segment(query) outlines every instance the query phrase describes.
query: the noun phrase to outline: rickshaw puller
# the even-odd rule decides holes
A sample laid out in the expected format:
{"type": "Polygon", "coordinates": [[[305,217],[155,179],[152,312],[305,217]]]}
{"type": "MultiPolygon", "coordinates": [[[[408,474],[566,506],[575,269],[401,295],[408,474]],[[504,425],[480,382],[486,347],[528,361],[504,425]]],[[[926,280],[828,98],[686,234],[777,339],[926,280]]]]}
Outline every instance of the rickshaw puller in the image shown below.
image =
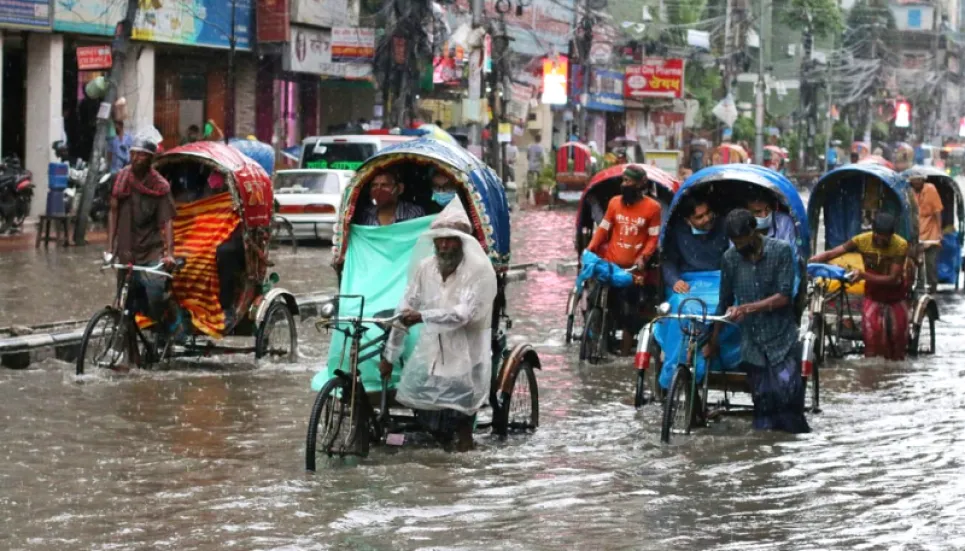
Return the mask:
{"type": "Polygon", "coordinates": [[[860,252],[866,269],[855,274],[855,281],[865,279],[865,295],[862,308],[862,333],[866,357],[882,356],[887,359],[904,360],[907,348],[909,317],[905,301],[909,287],[907,274],[910,263],[908,257],[908,244],[903,238],[895,234],[897,222],[893,215],[880,211],[875,218],[872,231],[858,235],[838,247],[812,257],[810,263],[824,263],[850,252],[860,252]]]}
{"type": "MultiPolygon", "coordinates": [[[[457,451],[467,451],[473,448],[472,432],[475,414],[489,398],[492,360],[492,311],[497,292],[496,274],[491,262],[480,244],[472,235],[472,227],[461,201],[456,197],[433,222],[424,237],[431,239],[435,254],[424,259],[413,253],[414,269],[398,309],[405,326],[424,325],[412,355],[405,364],[396,396],[397,401],[413,409],[420,424],[443,441],[450,440],[455,433],[457,451]]],[[[403,331],[393,327],[380,364],[382,378],[391,377],[393,366],[402,354],[405,336],[403,331]]]]}
{"type": "MultiPolygon", "coordinates": [[[[735,245],[723,254],[717,315],[726,315],[741,326],[740,346],[742,367],[747,372],[754,404],[754,428],[760,430],[777,430],[792,433],[805,433],[811,431],[804,416],[804,389],[801,377],[801,346],[797,338],[797,328],[793,305],[795,263],[791,246],[783,241],[761,236],[758,232],[755,218],[748,210],[736,209],[726,217],[727,235],[735,245]]],[[[704,348],[704,356],[709,359],[717,355],[722,324],[717,323],[710,341],[704,348]]]]}
{"type": "Polygon", "coordinates": [[[624,305],[622,355],[629,355],[632,349],[633,337],[640,328],[634,326],[638,322],[637,309],[641,299],[644,272],[648,261],[657,249],[661,222],[661,205],[647,194],[649,183],[646,172],[637,167],[629,166],[624,170],[620,196],[611,199],[606,212],[587,249],[603,259],[624,269],[635,267],[634,285],[618,291],[624,295],[619,302],[624,305]],[[608,245],[602,255],[600,251],[604,245],[608,245]]]}
{"type": "Polygon", "coordinates": [[[937,292],[938,276],[938,259],[941,248],[942,232],[941,219],[943,206],[939,193],[934,185],[927,182],[925,176],[919,173],[914,173],[909,178],[909,182],[914,190],[919,205],[919,239],[924,250],[924,261],[918,272],[918,289],[923,289],[927,278],[928,292],[933,294],[937,292]]]}
{"type": "Polygon", "coordinates": [[[718,218],[705,198],[701,196],[686,196],[680,202],[679,211],[683,218],[677,220],[667,229],[669,240],[665,245],[661,262],[664,284],[672,286],[673,292],[682,294],[690,292],[690,285],[682,279],[681,274],[687,272],[714,271],[719,270],[722,256],[729,247],[729,243],[722,220],[718,218]]]}
{"type": "MultiPolygon", "coordinates": [[[[119,263],[147,266],[163,262],[166,268],[171,269],[175,266],[173,221],[176,211],[169,182],[151,166],[158,145],[148,138],[137,136],[130,149],[132,163],[118,173],[111,196],[108,230],[109,255],[119,263]]],[[[155,321],[169,323],[169,329],[173,334],[181,327],[181,312],[168,292],[168,278],[142,272],[134,272],[130,289],[136,310],[155,321]]],[[[139,360],[133,339],[128,338],[128,358],[136,364],[139,360]]],[[[126,275],[122,272],[118,272],[119,284],[126,275]]]]}

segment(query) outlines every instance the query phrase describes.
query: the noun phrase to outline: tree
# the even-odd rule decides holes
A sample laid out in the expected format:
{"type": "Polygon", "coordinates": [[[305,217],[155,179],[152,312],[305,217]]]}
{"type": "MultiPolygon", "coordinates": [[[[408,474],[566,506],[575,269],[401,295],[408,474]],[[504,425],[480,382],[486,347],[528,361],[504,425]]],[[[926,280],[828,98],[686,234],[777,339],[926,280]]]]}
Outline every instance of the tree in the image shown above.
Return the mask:
{"type": "Polygon", "coordinates": [[[813,33],[817,36],[824,38],[835,35],[843,31],[844,25],[842,14],[836,0],[790,0],[780,10],[782,22],[795,29],[804,29],[810,25],[813,33]]]}

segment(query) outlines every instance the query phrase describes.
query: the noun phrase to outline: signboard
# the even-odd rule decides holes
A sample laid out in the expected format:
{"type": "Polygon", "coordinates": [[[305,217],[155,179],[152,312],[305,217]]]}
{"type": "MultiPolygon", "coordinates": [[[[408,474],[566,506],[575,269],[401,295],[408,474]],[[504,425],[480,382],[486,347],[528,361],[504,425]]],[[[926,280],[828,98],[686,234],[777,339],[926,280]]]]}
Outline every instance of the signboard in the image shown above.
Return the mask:
{"type": "Polygon", "coordinates": [[[594,69],[593,77],[589,84],[589,93],[585,107],[592,110],[614,112],[621,112],[625,110],[624,97],[624,73],[617,71],[602,69],[594,69]]]}
{"type": "Polygon", "coordinates": [[[284,67],[287,71],[317,74],[324,74],[325,67],[332,64],[331,47],[331,31],[292,26],[291,31],[292,38],[283,60],[284,67]]]}
{"type": "Polygon", "coordinates": [[[76,51],[77,61],[77,67],[79,71],[109,69],[112,65],[112,51],[109,45],[97,46],[77,47],[76,51]]]}
{"type": "Polygon", "coordinates": [[[17,28],[35,30],[51,30],[51,19],[50,0],[0,0],[0,28],[17,28]]]}
{"type": "Polygon", "coordinates": [[[433,61],[433,83],[445,86],[459,86],[461,83],[462,71],[458,70],[454,59],[450,57],[440,57],[436,56],[433,61]]]}
{"type": "Polygon", "coordinates": [[[257,0],[257,38],[259,42],[286,42],[290,40],[289,11],[289,0],[257,0]]]}
{"type": "Polygon", "coordinates": [[[492,72],[492,38],[490,34],[486,34],[484,38],[484,63],[483,65],[484,73],[488,74],[492,72]]]}
{"type": "MultiPolygon", "coordinates": [[[[137,12],[132,37],[136,40],[221,48],[229,48],[231,35],[232,3],[235,11],[235,35],[236,49],[251,50],[251,29],[253,21],[253,9],[252,0],[194,0],[190,2],[183,0],[153,0],[143,3],[137,12]]],[[[54,0],[54,30],[82,34],[113,36],[117,23],[124,19],[126,2],[97,0],[54,0]]]]}
{"type": "Polygon", "coordinates": [[[498,128],[497,141],[501,143],[507,143],[511,141],[512,135],[512,125],[509,123],[499,123],[498,128]]]}
{"type": "Polygon", "coordinates": [[[649,58],[644,60],[642,65],[629,66],[626,68],[624,97],[629,98],[682,98],[684,86],[684,60],[677,58],[666,59],[660,58],[649,58]]]}
{"type": "Polygon", "coordinates": [[[296,23],[301,23],[314,26],[325,27],[353,27],[358,26],[359,18],[359,7],[361,2],[357,0],[292,0],[292,7],[291,22],[296,23]]]}
{"type": "Polygon", "coordinates": [[[375,30],[370,28],[336,27],[331,30],[331,57],[333,62],[373,62],[375,54],[375,30]]]}
{"type": "Polygon", "coordinates": [[[541,100],[544,104],[557,105],[563,105],[567,104],[567,76],[568,60],[566,56],[556,56],[556,58],[545,58],[543,64],[543,92],[541,100]]]}

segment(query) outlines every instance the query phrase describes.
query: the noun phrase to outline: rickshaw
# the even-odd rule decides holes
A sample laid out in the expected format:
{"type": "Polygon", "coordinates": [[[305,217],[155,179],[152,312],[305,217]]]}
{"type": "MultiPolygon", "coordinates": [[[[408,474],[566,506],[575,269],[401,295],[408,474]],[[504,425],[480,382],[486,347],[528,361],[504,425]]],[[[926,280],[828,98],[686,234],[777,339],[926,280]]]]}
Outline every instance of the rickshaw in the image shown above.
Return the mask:
{"type": "Polygon", "coordinates": [[[768,145],[764,147],[764,158],[762,164],[765,167],[780,173],[784,172],[786,160],[787,160],[784,150],[780,146],[774,145],[768,145]]]}
{"type": "Polygon", "coordinates": [[[616,164],[633,164],[645,162],[645,154],[638,140],[628,137],[619,137],[612,140],[606,144],[607,150],[611,152],[616,160],[616,164]]]}
{"type": "Polygon", "coordinates": [[[961,176],[965,173],[965,147],[956,145],[956,146],[947,147],[948,151],[948,156],[945,168],[947,174],[954,178],[961,176]]]}
{"type": "Polygon", "coordinates": [[[76,372],[81,376],[90,366],[114,368],[120,361],[129,338],[137,343],[142,367],[175,358],[202,357],[219,354],[254,353],[256,358],[295,361],[297,353],[297,331],[294,317],[299,312],[294,295],[277,285],[278,274],[268,272],[268,256],[273,199],[272,181],[258,164],[232,147],[218,142],[197,142],[173,149],[157,157],[153,166],[170,182],[177,209],[174,225],[175,252],[180,267],[173,275],[157,267],[107,263],[102,269],[113,268],[122,274],[114,302],[96,313],[89,321],[82,337],[76,372]],[[139,271],[159,275],[171,279],[171,291],[181,311],[190,321],[187,342],[175,342],[156,327],[156,323],[133,310],[128,291],[133,273],[139,271]],[[254,337],[253,347],[226,346],[219,342],[224,337],[254,337]]]}
{"type": "Polygon", "coordinates": [[[899,172],[907,171],[914,163],[914,148],[909,144],[905,142],[900,142],[895,146],[894,153],[894,169],[899,172]]]}
{"type": "Polygon", "coordinates": [[[563,144],[558,148],[556,156],[556,173],[557,193],[560,200],[566,202],[574,202],[578,200],[594,172],[594,161],[591,150],[587,145],[577,142],[568,142],[563,144]]]}
{"type": "MultiPolygon", "coordinates": [[[[666,291],[667,301],[659,307],[660,314],[640,331],[634,364],[635,376],[634,405],[639,408],[664,395],[661,438],[666,444],[674,433],[690,433],[698,417],[708,419],[731,410],[749,409],[751,405],[731,402],[732,394],[750,393],[746,374],[740,371],[739,333],[735,326],[721,335],[721,354],[708,366],[698,350],[709,337],[712,322],[730,323],[726,319],[713,316],[719,300],[720,271],[683,273],[692,290],[686,294],[674,293],[669,287],[666,291]],[[708,398],[711,390],[722,392],[721,398],[713,405],[708,398]],[[695,411],[695,403],[699,392],[704,412],[695,411]]],[[[743,208],[749,192],[765,192],[773,198],[778,211],[791,215],[796,233],[794,248],[797,266],[796,293],[803,298],[804,264],[811,247],[805,207],[793,183],[781,174],[756,165],[733,164],[704,168],[685,181],[675,195],[660,240],[661,251],[669,244],[666,230],[679,218],[678,206],[685,197],[698,193],[707,198],[713,211],[722,218],[735,208],[743,208]]],[[[819,378],[810,361],[813,356],[813,335],[804,327],[798,332],[802,348],[802,382],[811,401],[809,409],[817,412],[819,397],[819,378]]]]}
{"type": "MultiPolygon", "coordinates": [[[[326,369],[317,372],[311,383],[317,395],[310,415],[306,445],[306,469],[314,471],[317,455],[332,457],[367,456],[371,444],[398,445],[409,434],[420,435],[424,432],[409,411],[394,403],[393,392],[403,372],[397,368],[389,381],[381,378],[378,365],[396,310],[405,289],[414,248],[441,208],[432,201],[432,174],[442,172],[457,184],[458,195],[473,226],[473,234],[489,257],[496,272],[497,290],[492,319],[492,374],[489,399],[490,419],[477,418],[476,429],[491,429],[497,436],[535,431],[539,422],[538,390],[534,371],[541,368],[540,358],[530,344],[508,345],[506,332],[512,325],[507,313],[506,286],[510,255],[509,211],[501,181],[492,170],[466,150],[428,137],[386,148],[365,161],[344,191],[333,246],[335,265],[340,267],[340,291],[317,325],[333,333],[326,369]],[[429,216],[381,227],[353,224],[358,211],[370,202],[369,183],[384,170],[393,170],[406,185],[402,198],[424,207],[429,216]]],[[[409,328],[403,360],[409,359],[421,325],[409,328]]]]}
{"type": "MultiPolygon", "coordinates": [[[[875,215],[881,210],[895,215],[898,220],[897,234],[907,240],[910,250],[917,249],[919,226],[917,201],[911,187],[902,176],[886,167],[871,163],[858,163],[841,167],[824,175],[817,183],[809,199],[808,208],[812,250],[818,253],[820,227],[824,229],[823,250],[829,250],[846,242],[858,234],[871,229],[875,215]]],[[[846,272],[864,267],[860,253],[851,253],[826,264],[809,264],[808,307],[803,322],[815,336],[815,366],[822,364],[827,354],[838,357],[862,351],[861,308],[865,282],[849,283],[846,272]]],[[[909,353],[914,355],[935,353],[935,323],[939,316],[938,305],[930,294],[917,292],[911,284],[906,303],[909,308],[909,353]]]]}
{"type": "Polygon", "coordinates": [[[938,260],[938,282],[948,284],[953,284],[956,291],[960,288],[960,274],[962,270],[962,248],[965,241],[965,199],[955,178],[936,168],[924,166],[916,166],[901,176],[907,178],[910,172],[914,172],[924,175],[927,181],[935,186],[942,201],[943,209],[941,216],[942,235],[941,244],[941,249],[938,260]]]}
{"type": "Polygon", "coordinates": [[[711,165],[722,165],[746,163],[749,157],[748,153],[744,148],[737,144],[725,142],[718,146],[714,149],[711,158],[711,165]]]}
{"type": "MultiPolygon", "coordinates": [[[[583,252],[589,244],[596,228],[604,216],[610,200],[619,194],[624,170],[630,165],[618,165],[605,169],[595,175],[584,192],[577,207],[575,246],[579,265],[583,252]]],[[[587,303],[588,294],[582,286],[570,290],[567,303],[566,343],[570,344],[575,336],[582,335],[590,326],[590,333],[597,336],[597,342],[586,338],[587,344],[581,347],[581,360],[595,360],[601,358],[605,350],[604,342],[613,336],[613,329],[607,318],[606,293],[601,293],[601,300],[599,305],[591,305],[587,303]],[[576,327],[578,313],[582,313],[580,319],[589,320],[592,316],[594,323],[576,327]],[[591,306],[601,311],[590,315],[591,306]]],[[[646,172],[651,185],[652,196],[660,202],[665,213],[680,183],[672,176],[659,168],[648,165],[635,165],[646,172]]],[[[657,259],[653,258],[652,269],[647,272],[652,284],[659,290],[659,274],[657,259]]]]}

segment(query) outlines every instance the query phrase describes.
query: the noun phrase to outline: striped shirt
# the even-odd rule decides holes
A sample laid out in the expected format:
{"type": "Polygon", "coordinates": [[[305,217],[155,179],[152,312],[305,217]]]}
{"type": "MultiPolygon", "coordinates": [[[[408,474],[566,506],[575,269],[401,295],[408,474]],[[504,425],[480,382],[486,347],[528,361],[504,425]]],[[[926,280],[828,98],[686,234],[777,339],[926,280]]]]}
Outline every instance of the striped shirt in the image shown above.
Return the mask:
{"type": "MultiPolygon", "coordinates": [[[[426,215],[424,209],[416,204],[401,200],[397,204],[395,216],[393,223],[405,221],[421,217],[426,215]]],[[[378,208],[374,205],[368,204],[356,214],[354,223],[358,225],[371,226],[377,226],[381,225],[378,215],[378,208]]]]}

